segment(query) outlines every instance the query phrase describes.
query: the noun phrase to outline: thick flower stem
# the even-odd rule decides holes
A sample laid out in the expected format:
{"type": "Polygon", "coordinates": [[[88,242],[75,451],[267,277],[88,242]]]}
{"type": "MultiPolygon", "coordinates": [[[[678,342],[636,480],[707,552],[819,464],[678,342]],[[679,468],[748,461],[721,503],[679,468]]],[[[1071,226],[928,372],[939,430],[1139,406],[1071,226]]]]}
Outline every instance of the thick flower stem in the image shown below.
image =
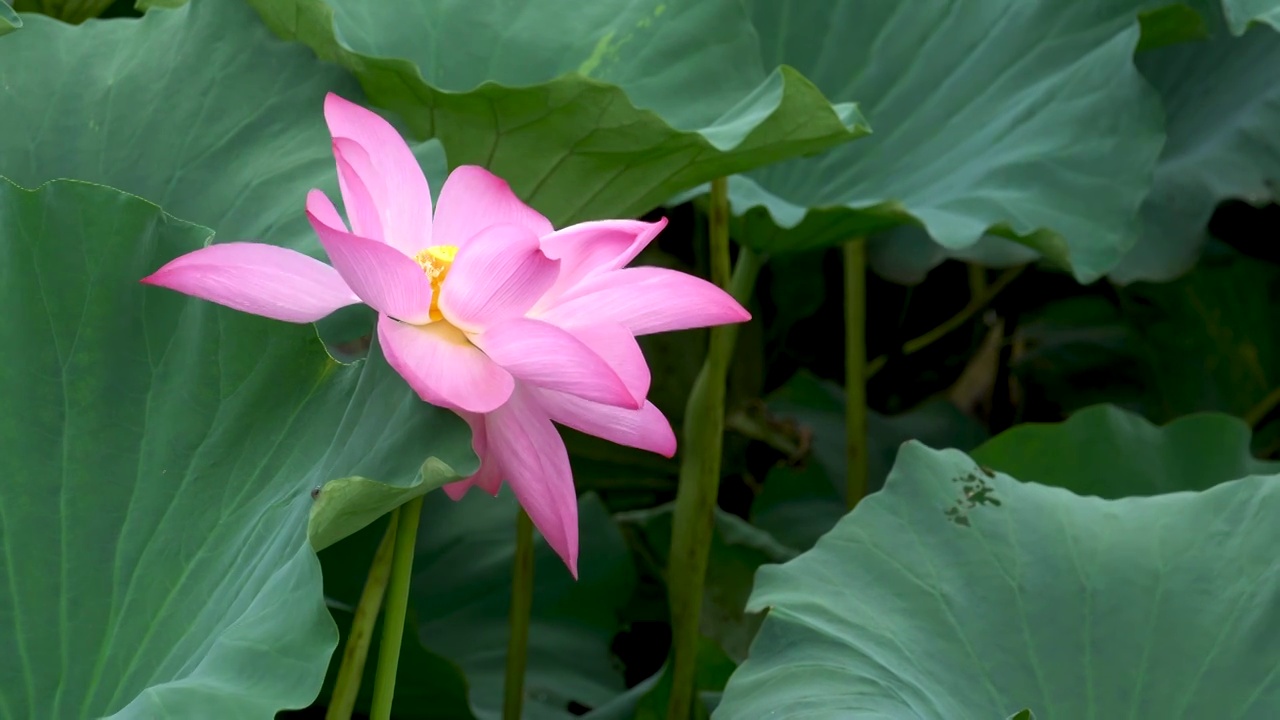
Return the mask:
{"type": "Polygon", "coordinates": [[[868,465],[867,449],[866,362],[866,238],[854,238],[843,245],[844,285],[845,354],[846,430],[846,506],[852,510],[867,492],[868,465]]]}
{"type": "Polygon", "coordinates": [[[387,594],[380,649],[370,716],[371,720],[389,720],[395,689],[395,683],[406,615],[414,552],[423,501],[423,496],[416,496],[394,512],[398,515],[391,571],[387,594]]]}
{"type": "Polygon", "coordinates": [[[533,526],[530,516],[521,508],[517,516],[515,553],[513,567],[511,602],[509,620],[509,636],[505,670],[503,710],[503,720],[520,720],[524,694],[524,679],[527,662],[528,637],[532,604],[534,560],[533,526]]]}
{"type": "MultiPolygon", "coordinates": [[[[683,444],[667,580],[672,622],[672,680],[666,720],[686,720],[693,709],[701,606],[719,484],[725,414],[726,381],[738,329],[737,324],[711,328],[708,354],[690,393],[683,424],[683,444]]],[[[762,258],[747,248],[742,248],[731,280],[729,274],[728,206],[726,180],[712,181],[709,236],[712,280],[729,291],[742,305],[747,303],[762,264],[762,258]]]]}
{"type": "Polygon", "coordinates": [[[391,570],[398,517],[398,510],[393,512],[383,537],[374,555],[346,642],[333,693],[326,714],[326,720],[350,720],[356,702],[376,621],[382,606],[391,570]]]}

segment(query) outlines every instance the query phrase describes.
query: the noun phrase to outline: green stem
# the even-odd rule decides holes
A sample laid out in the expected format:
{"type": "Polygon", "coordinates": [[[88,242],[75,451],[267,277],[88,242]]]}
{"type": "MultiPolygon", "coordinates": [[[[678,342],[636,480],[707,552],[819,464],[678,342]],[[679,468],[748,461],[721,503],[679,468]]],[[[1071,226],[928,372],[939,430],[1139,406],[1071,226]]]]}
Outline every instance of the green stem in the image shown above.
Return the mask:
{"type": "Polygon", "coordinates": [[[62,5],[59,11],[58,18],[69,24],[78,24],[84,20],[80,17],[84,12],[83,3],[78,0],[67,0],[62,5]]]}
{"type": "Polygon", "coordinates": [[[512,580],[512,591],[509,621],[509,635],[504,686],[503,720],[520,720],[524,693],[524,678],[527,662],[528,636],[532,603],[534,562],[533,543],[533,525],[527,513],[522,509],[518,512],[516,528],[516,544],[512,580]]]}
{"type": "Polygon", "coordinates": [[[1256,405],[1245,414],[1244,418],[1245,422],[1251,427],[1256,428],[1261,421],[1266,418],[1275,407],[1280,404],[1280,386],[1272,391],[1266,396],[1256,405]]]}
{"type": "Polygon", "coordinates": [[[844,244],[844,282],[846,429],[846,506],[852,510],[865,495],[867,490],[868,466],[867,410],[866,397],[866,243],[864,238],[856,238],[844,244]]]}
{"type": "Polygon", "coordinates": [[[99,16],[109,8],[113,0],[65,0],[60,4],[52,1],[44,3],[44,13],[73,25],[81,24],[88,20],[99,16]]]}
{"type": "Polygon", "coordinates": [[[97,2],[90,3],[86,9],[82,10],[77,19],[76,25],[101,16],[112,4],[114,0],[97,0],[97,2]]]}
{"type": "Polygon", "coordinates": [[[968,277],[968,281],[971,299],[976,296],[984,294],[988,286],[985,267],[977,263],[967,263],[966,266],[968,277]]]}
{"type": "MultiPolygon", "coordinates": [[[[672,623],[672,681],[666,720],[686,720],[692,711],[695,692],[700,616],[707,563],[719,485],[725,411],[726,380],[738,329],[737,324],[711,328],[708,354],[689,394],[683,425],[683,443],[667,579],[672,623]]],[[[710,209],[709,238],[712,280],[745,305],[752,291],[764,259],[747,248],[742,248],[730,279],[727,187],[724,178],[712,181],[710,209]]]]}
{"type": "Polygon", "coordinates": [[[326,720],[350,720],[358,695],[368,652],[377,618],[382,605],[390,574],[398,519],[398,511],[393,511],[384,535],[374,555],[346,642],[333,693],[325,716],[326,720]]]}
{"type": "Polygon", "coordinates": [[[415,546],[423,501],[423,496],[417,496],[395,511],[398,517],[391,572],[387,594],[383,625],[383,636],[381,642],[370,716],[370,720],[389,720],[395,689],[396,677],[406,615],[415,546]]]}
{"type": "MultiPolygon", "coordinates": [[[[984,308],[1012,282],[1028,266],[1024,265],[1008,269],[999,276],[996,281],[988,285],[979,286],[980,291],[972,295],[969,301],[963,309],[942,323],[923,334],[904,343],[900,352],[904,355],[909,355],[924,349],[964,324],[974,315],[984,308]]],[[[882,355],[867,363],[865,377],[869,379],[882,369],[889,357],[882,355]]]]}

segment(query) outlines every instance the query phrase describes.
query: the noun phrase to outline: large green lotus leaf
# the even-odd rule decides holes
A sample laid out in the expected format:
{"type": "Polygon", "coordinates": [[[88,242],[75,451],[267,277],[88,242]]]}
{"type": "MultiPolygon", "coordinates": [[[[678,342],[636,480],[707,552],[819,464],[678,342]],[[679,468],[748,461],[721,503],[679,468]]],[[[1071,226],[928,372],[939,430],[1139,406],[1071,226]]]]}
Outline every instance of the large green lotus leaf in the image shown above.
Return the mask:
{"type": "Polygon", "coordinates": [[[0,0],[0,36],[23,27],[23,22],[21,18],[4,0],[0,0]]]}
{"type": "Polygon", "coordinates": [[[1214,242],[1191,273],[1170,283],[1137,283],[1121,290],[1118,303],[1095,296],[1056,302],[1027,316],[1019,331],[1019,345],[1027,349],[1013,365],[1025,388],[1037,394],[1037,402],[1055,404],[1068,411],[1099,402],[1116,402],[1141,411],[1146,417],[1163,422],[1191,412],[1214,410],[1248,418],[1257,412],[1256,408],[1280,383],[1280,322],[1280,266],[1246,257],[1214,242]]]}
{"type": "MultiPolygon", "coordinates": [[[[1113,403],[1133,409],[1142,407],[1142,399],[1149,391],[1147,373],[1140,359],[1141,339],[1126,320],[1114,295],[1101,291],[1106,287],[1099,285],[1096,292],[1053,301],[1041,307],[1027,309],[1020,317],[1015,333],[1017,352],[1010,358],[1010,368],[1023,391],[1025,403],[1054,409],[1064,414],[1098,403],[1113,403]]],[[[1157,419],[1164,416],[1149,415],[1157,419]]]]}
{"type": "Polygon", "coordinates": [[[1205,39],[1210,35],[1205,16],[1213,11],[1213,0],[1188,0],[1184,3],[1167,5],[1140,13],[1141,36],[1136,51],[1140,52],[1179,43],[1205,39]]]}
{"type": "MultiPolygon", "coordinates": [[[[715,641],[731,661],[738,662],[745,658],[751,640],[759,626],[761,617],[744,612],[756,569],[764,564],[783,562],[795,556],[796,551],[784,546],[763,531],[740,518],[717,508],[709,556],[701,619],[701,635],[715,641]]],[[[657,568],[667,568],[673,525],[672,521],[674,504],[669,503],[662,506],[619,514],[616,519],[633,533],[633,540],[642,550],[642,555],[654,562],[657,568]]]]}
{"type": "Polygon", "coordinates": [[[1251,23],[1264,23],[1280,31],[1280,3],[1275,0],[1222,0],[1222,6],[1228,26],[1233,34],[1241,35],[1251,23]]]}
{"type": "Polygon", "coordinates": [[[1143,229],[1139,241],[1109,277],[1123,283],[1141,280],[1166,281],[1183,273],[1196,262],[1208,233],[1207,224],[1218,202],[1235,198],[1263,204],[1275,197],[1274,181],[1280,177],[1280,87],[1272,80],[1280,71],[1280,36],[1272,27],[1256,27],[1236,38],[1220,27],[1211,41],[1179,45],[1140,54],[1136,60],[1145,77],[1159,90],[1166,108],[1168,140],[1159,162],[1151,192],[1142,208],[1143,229]]]}
{"type": "Polygon", "coordinates": [[[0,714],[7,717],[268,718],[278,709],[306,705],[319,689],[337,635],[322,600],[320,567],[307,536],[313,489],[335,478],[361,476],[426,490],[419,469],[429,453],[465,473],[476,468],[464,422],[423,404],[380,358],[342,367],[328,356],[312,328],[267,321],[138,283],[140,277],[207,240],[211,231],[174,219],[141,199],[102,186],[59,180],[32,192],[0,181],[0,300],[9,311],[0,331],[0,393],[8,409],[0,424],[0,535],[5,550],[0,585],[0,631],[8,649],[0,659],[0,714]]]}
{"type": "Polygon", "coordinates": [[[878,275],[896,283],[910,285],[922,282],[929,271],[949,259],[974,263],[989,268],[1007,268],[1037,260],[1041,255],[1027,246],[1006,238],[989,234],[984,235],[971,245],[963,248],[950,249],[937,244],[922,227],[905,225],[872,236],[867,243],[868,262],[878,275]]]}
{"type": "Polygon", "coordinates": [[[1041,718],[1218,718],[1265,720],[1280,711],[1280,646],[1270,640],[1280,625],[1280,575],[1276,571],[1275,548],[1280,539],[1280,477],[1249,477],[1203,491],[1109,501],[985,472],[959,450],[936,451],[911,442],[904,447],[884,490],[866,499],[810,551],[785,565],[761,568],[749,608],[770,611],[745,662],[731,678],[715,717],[722,720],[755,719],[782,711],[796,718],[931,718],[957,720],[1007,717],[1025,708],[1041,718]]]}
{"type": "MultiPolygon", "coordinates": [[[[27,27],[0,43],[0,108],[4,131],[0,136],[0,171],[22,185],[34,186],[53,178],[75,178],[109,185],[153,201],[172,214],[216,230],[220,241],[258,239],[319,255],[319,246],[303,212],[307,190],[318,187],[339,199],[330,139],[323,117],[323,98],[328,90],[358,102],[362,97],[358,84],[343,70],[321,62],[308,49],[276,39],[242,2],[203,2],[171,10],[151,10],[142,19],[115,19],[73,27],[36,14],[27,16],[27,27]]],[[[421,145],[417,152],[430,168],[437,166],[439,149],[421,145]]]]}
{"type": "Polygon", "coordinates": [[[937,243],[952,250],[973,245],[989,230],[1016,237],[1056,262],[1068,264],[1080,280],[1091,280],[1111,269],[1136,238],[1135,214],[1146,193],[1163,138],[1157,98],[1133,66],[1132,54],[1139,37],[1138,2],[1122,0],[978,0],[971,2],[866,3],[847,0],[823,3],[753,2],[753,18],[766,64],[786,63],[797,68],[835,101],[856,99],[875,131],[872,136],[813,158],[781,163],[730,179],[734,214],[743,216],[736,238],[759,249],[780,252],[833,244],[907,223],[921,223],[937,243]]]}
{"type": "MultiPolygon", "coordinates": [[[[457,471],[439,458],[431,457],[420,468],[420,482],[410,485],[393,485],[362,477],[347,477],[333,480],[314,490],[315,501],[309,516],[308,531],[313,547],[321,550],[365,527],[394,508],[430,490],[459,479],[457,471]]],[[[436,440],[464,444],[468,442],[465,437],[453,437],[437,436],[436,440]]]]}
{"type": "MultiPolygon", "coordinates": [[[[767,398],[767,407],[780,431],[795,433],[807,444],[807,457],[795,464],[782,464],[770,470],[751,508],[751,522],[791,548],[808,549],[848,511],[843,495],[846,481],[844,394],[839,386],[802,371],[767,398]]],[[[870,412],[868,417],[869,491],[878,490],[888,475],[902,442],[915,439],[934,445],[970,450],[987,438],[980,425],[946,400],[935,400],[893,417],[870,412]]]]}
{"type": "MultiPolygon", "coordinates": [[[[641,681],[608,703],[580,716],[586,720],[665,720],[672,680],[671,667],[669,661],[657,672],[641,681]]],[[[694,672],[694,683],[699,701],[693,708],[693,717],[697,720],[706,720],[709,713],[719,701],[722,690],[736,666],[715,643],[704,637],[699,637],[698,662],[694,672]]]]}
{"type": "Polygon", "coordinates": [[[1243,416],[1280,384],[1280,268],[1273,263],[1252,259],[1220,246],[1213,246],[1193,272],[1174,283],[1133,285],[1122,296],[1124,313],[1140,338],[1148,386],[1157,391],[1160,404],[1147,414],[1153,417],[1170,417],[1207,408],[1243,416]]]}
{"type": "MultiPolygon", "coordinates": [[[[358,102],[363,94],[349,73],[317,60],[308,49],[276,39],[248,6],[238,2],[197,3],[171,10],[152,9],[143,18],[90,23],[76,28],[33,14],[27,28],[0,45],[0,109],[5,131],[0,134],[0,170],[29,187],[59,176],[98,182],[150,199],[176,215],[216,230],[220,241],[257,239],[323,257],[303,211],[307,191],[317,187],[339,200],[330,138],[323,117],[323,98],[328,90],[358,102]]],[[[364,306],[351,306],[319,322],[322,335],[343,358],[363,357],[374,316],[364,306]]],[[[437,193],[446,171],[442,148],[434,141],[413,146],[437,193]]]]}
{"type": "Polygon", "coordinates": [[[732,0],[611,0],[587,3],[571,0],[483,3],[455,0],[426,4],[412,0],[250,0],[275,32],[313,47],[319,56],[350,68],[374,102],[396,111],[419,136],[440,138],[452,164],[483,164],[509,181],[517,192],[556,223],[643,213],[680,191],[718,177],[827,148],[867,132],[853,104],[832,105],[800,74],[785,66],[766,75],[752,26],[741,4],[732,0]]]}
{"type": "Polygon", "coordinates": [[[1275,0],[1185,0],[1181,3],[1154,7],[1141,14],[1143,38],[1138,48],[1139,52],[1182,42],[1208,38],[1210,26],[1220,27],[1224,25],[1233,35],[1242,35],[1253,23],[1265,23],[1280,30],[1280,3],[1275,0]]]}
{"type": "Polygon", "coordinates": [[[1066,488],[1078,494],[1110,498],[1153,495],[1188,490],[1201,490],[1247,475],[1280,473],[1280,463],[1257,460],[1250,451],[1250,428],[1238,418],[1215,413],[1184,416],[1160,428],[1138,415],[1107,404],[1083,409],[1062,423],[1017,425],[980,446],[971,453],[977,462],[1027,481],[1066,488]]]}
{"type": "MultiPolygon", "coordinates": [[[[517,502],[506,488],[495,499],[475,489],[456,504],[440,493],[426,497],[414,568],[412,599],[418,618],[421,644],[460,666],[468,679],[472,711],[482,720],[500,717],[509,623],[511,573],[514,557],[517,502]]],[[[549,546],[536,534],[533,608],[530,631],[524,717],[533,720],[564,720],[575,716],[570,705],[590,709],[604,704],[626,691],[619,662],[611,655],[610,644],[620,625],[619,612],[628,601],[636,581],[635,570],[620,531],[598,497],[589,493],[579,500],[581,548],[579,581],[575,581],[549,546]]]]}

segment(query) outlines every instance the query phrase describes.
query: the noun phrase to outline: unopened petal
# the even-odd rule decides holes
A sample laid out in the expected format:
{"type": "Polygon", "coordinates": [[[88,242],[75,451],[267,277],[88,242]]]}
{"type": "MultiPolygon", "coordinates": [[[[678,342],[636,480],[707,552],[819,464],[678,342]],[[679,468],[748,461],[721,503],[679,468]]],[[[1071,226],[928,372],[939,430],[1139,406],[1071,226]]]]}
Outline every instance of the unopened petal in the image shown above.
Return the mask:
{"type": "Polygon", "coordinates": [[[364,178],[377,179],[370,159],[361,145],[347,138],[334,138],[333,145],[341,193],[352,233],[370,239],[386,242],[377,204],[374,199],[374,192],[381,192],[381,188],[371,188],[364,178]]]}
{"type": "Polygon", "coordinates": [[[336,270],[320,261],[292,250],[272,245],[240,242],[211,245],[174,259],[141,282],[163,287],[252,314],[293,323],[314,322],[345,306],[358,303],[359,299],[346,284],[336,270]]]}
{"type": "Polygon", "coordinates": [[[328,196],[318,189],[313,189],[308,194],[306,208],[308,212],[315,216],[316,220],[329,227],[341,230],[348,231],[347,226],[331,200],[328,196]]]}
{"type": "Polygon", "coordinates": [[[549,544],[563,560],[576,579],[577,575],[578,539],[578,515],[577,500],[567,450],[558,432],[544,411],[525,396],[523,389],[517,389],[508,403],[485,418],[490,450],[504,471],[505,477],[521,505],[549,544]]]}
{"type": "Polygon", "coordinates": [[[656,453],[671,458],[676,451],[676,438],[668,420],[651,402],[646,401],[641,408],[634,410],[609,406],[588,401],[559,392],[536,389],[528,391],[554,421],[571,428],[615,443],[656,453]]]}
{"type": "Polygon", "coordinates": [[[513,318],[492,326],[484,332],[471,336],[472,341],[490,358],[520,380],[534,385],[564,392],[601,403],[625,407],[639,407],[639,401],[635,399],[626,384],[604,359],[570,332],[541,321],[524,318],[513,318]]]}
{"type": "Polygon", "coordinates": [[[541,252],[537,237],[529,229],[515,225],[498,225],[486,229],[459,250],[442,285],[439,301],[439,309],[451,323],[469,332],[479,332],[500,321],[524,315],[555,281],[559,265],[541,252]]]}
{"type": "Polygon", "coordinates": [[[342,278],[360,299],[380,312],[410,323],[427,322],[433,295],[430,280],[416,262],[393,247],[377,241],[348,233],[321,222],[320,218],[326,204],[332,206],[320,191],[314,190],[308,195],[308,217],[331,261],[342,278]],[[321,210],[321,214],[311,211],[313,205],[321,210]]]}
{"type": "MultiPolygon", "coordinates": [[[[427,181],[413,153],[394,127],[380,116],[356,104],[331,93],[325,99],[325,116],[332,137],[336,140],[345,138],[359,145],[364,151],[364,159],[353,157],[354,153],[344,146],[351,172],[357,174],[375,202],[385,241],[410,255],[432,245],[432,201],[427,181]]],[[[350,216],[352,203],[344,191],[344,201],[350,216]]]]}
{"type": "Polygon", "coordinates": [[[379,341],[389,364],[407,381],[424,401],[440,406],[476,413],[490,412],[502,405],[511,395],[515,384],[512,376],[473,345],[454,327],[438,322],[423,326],[400,323],[383,314],[378,321],[379,341]]]}
{"type": "Polygon", "coordinates": [[[636,220],[603,220],[580,223],[554,232],[540,238],[541,247],[547,256],[560,261],[560,272],[556,283],[543,298],[543,303],[563,295],[588,276],[594,273],[622,268],[636,257],[661,231],[667,224],[666,218],[652,223],[636,220]]]}
{"type": "Polygon", "coordinates": [[[691,275],[670,269],[651,267],[634,267],[594,274],[576,287],[569,297],[560,300],[552,307],[539,313],[540,318],[561,326],[613,322],[621,324],[637,336],[654,333],[743,322],[750,319],[750,314],[727,293],[711,283],[691,275]]]}
{"type": "Polygon", "coordinates": [[[434,243],[462,247],[478,233],[493,225],[515,224],[528,229],[536,238],[553,232],[552,224],[543,216],[520,200],[511,190],[508,183],[482,167],[464,165],[453,170],[442,187],[433,223],[434,243]]]}

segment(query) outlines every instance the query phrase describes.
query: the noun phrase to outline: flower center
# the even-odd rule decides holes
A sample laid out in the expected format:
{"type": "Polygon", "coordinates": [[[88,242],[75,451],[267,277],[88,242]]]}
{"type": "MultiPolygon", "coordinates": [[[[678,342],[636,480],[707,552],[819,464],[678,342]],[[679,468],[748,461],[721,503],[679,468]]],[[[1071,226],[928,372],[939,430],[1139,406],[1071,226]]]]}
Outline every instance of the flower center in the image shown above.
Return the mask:
{"type": "Polygon", "coordinates": [[[425,249],[415,255],[414,260],[419,264],[430,279],[433,294],[429,311],[431,321],[443,320],[443,316],[439,309],[438,304],[441,288],[458,250],[457,246],[449,245],[435,245],[425,249]]]}

